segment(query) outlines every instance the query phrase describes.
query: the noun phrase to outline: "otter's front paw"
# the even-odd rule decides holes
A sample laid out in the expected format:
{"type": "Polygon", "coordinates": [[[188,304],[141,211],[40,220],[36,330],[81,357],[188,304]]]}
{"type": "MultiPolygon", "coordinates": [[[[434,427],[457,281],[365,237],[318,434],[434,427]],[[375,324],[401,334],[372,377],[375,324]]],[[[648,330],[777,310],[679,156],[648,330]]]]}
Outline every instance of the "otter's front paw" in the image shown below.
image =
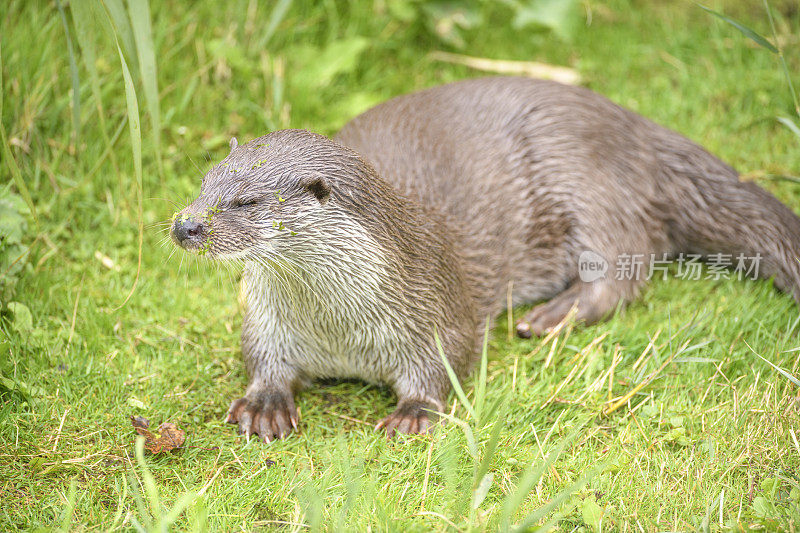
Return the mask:
{"type": "Polygon", "coordinates": [[[408,434],[422,434],[429,433],[438,418],[435,413],[431,411],[432,407],[424,402],[416,401],[401,402],[395,410],[376,425],[376,430],[383,428],[386,432],[388,438],[392,438],[396,432],[408,434]]]}
{"type": "Polygon", "coordinates": [[[294,429],[298,429],[298,414],[291,395],[278,392],[262,393],[253,397],[246,397],[233,401],[229,409],[226,418],[226,423],[238,424],[239,433],[247,435],[257,434],[266,442],[285,437],[294,429]]]}

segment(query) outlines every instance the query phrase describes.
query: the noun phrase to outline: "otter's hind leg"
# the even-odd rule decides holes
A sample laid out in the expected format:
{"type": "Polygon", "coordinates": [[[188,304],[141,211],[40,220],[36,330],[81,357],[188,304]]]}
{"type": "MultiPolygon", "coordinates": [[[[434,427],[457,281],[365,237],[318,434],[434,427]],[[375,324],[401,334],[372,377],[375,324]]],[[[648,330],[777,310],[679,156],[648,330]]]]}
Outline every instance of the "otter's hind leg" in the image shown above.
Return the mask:
{"type": "Polygon", "coordinates": [[[525,338],[544,335],[563,320],[574,306],[578,306],[574,320],[590,324],[597,322],[612,313],[617,306],[631,300],[636,294],[642,282],[609,280],[604,279],[591,282],[576,281],[566,289],[547,302],[537,305],[517,322],[516,329],[518,336],[525,338]]]}
{"type": "MultiPolygon", "coordinates": [[[[619,305],[632,301],[646,282],[648,271],[645,261],[673,251],[673,247],[667,231],[670,207],[660,200],[651,176],[655,175],[646,158],[630,168],[621,162],[622,155],[613,146],[607,162],[592,160],[590,167],[580,166],[565,175],[564,182],[572,184],[569,213],[565,215],[570,222],[568,236],[563,243],[566,261],[561,264],[563,268],[561,280],[567,280],[569,285],[549,301],[535,307],[518,322],[517,334],[526,338],[545,334],[565,318],[573,305],[577,304],[576,321],[592,324],[608,316],[619,305]]],[[[573,163],[565,162],[569,169],[573,163]]]]}

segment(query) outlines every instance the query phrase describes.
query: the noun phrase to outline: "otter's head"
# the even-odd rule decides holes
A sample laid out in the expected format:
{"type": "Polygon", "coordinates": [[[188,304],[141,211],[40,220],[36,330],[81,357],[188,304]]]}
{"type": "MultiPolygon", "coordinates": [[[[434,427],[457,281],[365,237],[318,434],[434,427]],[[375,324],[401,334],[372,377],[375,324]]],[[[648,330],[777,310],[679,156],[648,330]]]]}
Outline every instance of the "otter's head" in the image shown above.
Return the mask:
{"type": "Polygon", "coordinates": [[[336,217],[326,213],[337,196],[343,195],[352,181],[369,172],[369,167],[353,152],[320,135],[301,130],[281,130],[256,139],[240,147],[233,138],[230,154],[204,177],[199,196],[187,207],[174,215],[171,231],[172,238],[177,245],[189,251],[216,259],[259,260],[274,258],[299,243],[307,247],[320,237],[318,226],[335,222],[336,217]]]}

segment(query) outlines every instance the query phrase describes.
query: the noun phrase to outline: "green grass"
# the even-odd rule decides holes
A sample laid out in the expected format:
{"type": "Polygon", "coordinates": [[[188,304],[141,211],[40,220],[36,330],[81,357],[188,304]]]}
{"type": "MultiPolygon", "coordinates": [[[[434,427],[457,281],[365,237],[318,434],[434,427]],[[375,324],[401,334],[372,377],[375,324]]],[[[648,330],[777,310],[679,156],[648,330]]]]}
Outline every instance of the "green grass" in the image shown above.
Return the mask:
{"type": "MultiPolygon", "coordinates": [[[[204,170],[226,154],[231,135],[243,142],[276,128],[300,127],[331,134],[354,114],[388,97],[480,73],[429,59],[429,51],[444,50],[500,59],[535,60],[577,68],[590,88],[700,142],[800,212],[800,183],[787,178],[800,172],[799,140],[775,118],[793,115],[792,100],[776,57],[690,2],[585,0],[571,43],[545,31],[513,28],[511,6],[479,3],[477,25],[460,33],[460,49],[437,36],[416,2],[362,1],[291,2],[282,18],[268,6],[246,1],[151,4],[158,97],[154,103],[150,78],[140,78],[148,49],[136,51],[137,34],[120,32],[120,45],[131,71],[142,114],[143,243],[141,272],[133,296],[120,308],[136,278],[139,243],[136,164],[131,150],[123,76],[116,45],[97,23],[77,32],[70,6],[64,5],[78,76],[73,82],[64,24],[55,3],[11,1],[1,7],[2,128],[15,164],[3,153],[0,206],[5,252],[31,250],[0,276],[0,528],[113,529],[152,528],[174,519],[177,529],[248,530],[260,527],[400,530],[497,529],[509,504],[512,524],[552,502],[540,518],[565,532],[602,523],[603,530],[641,531],[798,528],[800,524],[800,401],[797,387],[752,352],[798,376],[798,311],[790,297],[774,291],[769,282],[656,281],[640,299],[605,324],[564,330],[554,342],[508,340],[505,317],[499,317],[490,339],[485,383],[463,383],[479,421],[452,396],[455,419],[432,436],[387,440],[370,428],[391,410],[394,400],[387,390],[355,382],[319,384],[299,396],[302,433],[270,445],[246,440],[222,422],[228,403],[242,393],[247,378],[240,358],[236,274],[173,252],[158,224],[195,193],[204,170]],[[137,458],[131,414],[176,423],[187,432],[187,447],[175,454],[137,458]],[[622,397],[650,375],[653,380],[607,416],[608,399],[622,397]],[[29,192],[36,209],[35,220],[17,197],[29,192]],[[86,69],[87,46],[94,51],[93,69],[86,69]],[[153,124],[159,124],[160,151],[154,146],[153,124]]],[[[775,3],[777,33],[791,73],[800,69],[800,13],[789,1],[775,3]]],[[[707,3],[769,36],[769,22],[759,2],[721,1],[707,3]]]]}

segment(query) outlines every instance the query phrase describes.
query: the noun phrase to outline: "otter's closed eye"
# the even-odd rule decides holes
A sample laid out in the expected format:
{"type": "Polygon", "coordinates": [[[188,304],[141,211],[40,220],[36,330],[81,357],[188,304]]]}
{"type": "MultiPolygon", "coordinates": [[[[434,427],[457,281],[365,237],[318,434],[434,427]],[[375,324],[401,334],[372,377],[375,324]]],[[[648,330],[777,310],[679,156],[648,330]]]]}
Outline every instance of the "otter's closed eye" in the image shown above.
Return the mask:
{"type": "Polygon", "coordinates": [[[259,201],[256,199],[249,199],[235,198],[231,203],[231,207],[236,208],[256,205],[259,201]]]}

